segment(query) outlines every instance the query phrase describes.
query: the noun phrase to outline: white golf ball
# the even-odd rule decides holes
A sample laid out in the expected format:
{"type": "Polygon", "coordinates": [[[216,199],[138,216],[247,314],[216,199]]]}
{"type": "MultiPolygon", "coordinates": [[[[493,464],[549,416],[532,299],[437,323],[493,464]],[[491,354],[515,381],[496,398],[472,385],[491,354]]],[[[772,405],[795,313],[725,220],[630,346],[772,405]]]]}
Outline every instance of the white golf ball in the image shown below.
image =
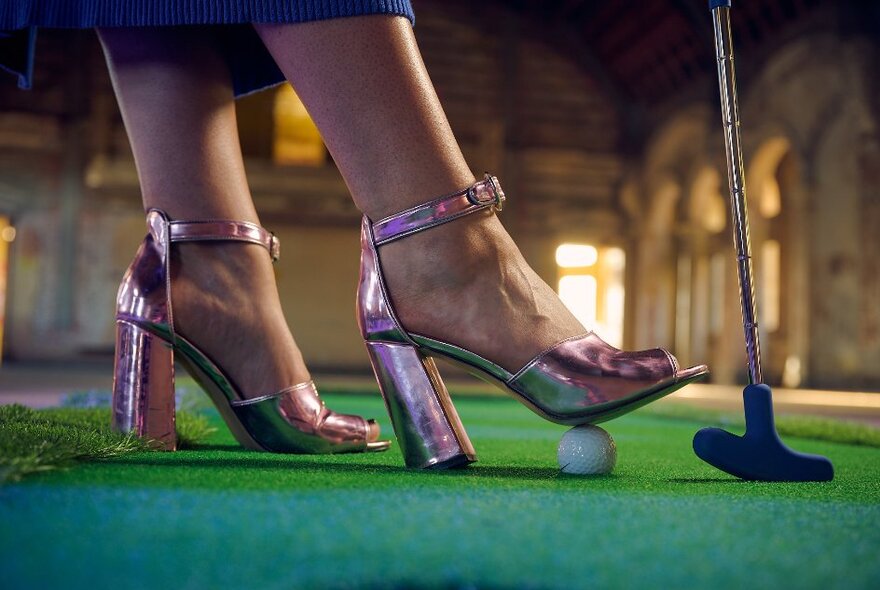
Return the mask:
{"type": "Polygon", "coordinates": [[[606,474],[612,471],[616,463],[617,452],[615,442],[607,432],[598,426],[587,424],[572,428],[564,434],[559,444],[557,456],[560,468],[563,473],[574,474],[606,474]]]}

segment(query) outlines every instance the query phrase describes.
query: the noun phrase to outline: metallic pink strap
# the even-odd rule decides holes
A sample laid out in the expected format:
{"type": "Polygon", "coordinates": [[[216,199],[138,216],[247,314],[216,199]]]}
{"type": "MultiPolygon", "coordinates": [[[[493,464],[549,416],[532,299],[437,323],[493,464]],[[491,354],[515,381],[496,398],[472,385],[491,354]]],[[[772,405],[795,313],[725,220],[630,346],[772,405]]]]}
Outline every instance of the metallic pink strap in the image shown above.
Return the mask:
{"type": "Polygon", "coordinates": [[[468,214],[491,207],[498,211],[502,209],[505,196],[496,177],[487,173],[484,180],[478,182],[464,190],[445,196],[385,218],[374,223],[372,227],[377,247],[420,231],[448,222],[468,214]]]}
{"type": "Polygon", "coordinates": [[[260,245],[268,250],[273,261],[277,261],[280,255],[280,244],[278,238],[272,233],[253,223],[223,220],[209,220],[207,221],[170,221],[169,226],[170,242],[218,241],[228,240],[248,242],[260,245]]]}

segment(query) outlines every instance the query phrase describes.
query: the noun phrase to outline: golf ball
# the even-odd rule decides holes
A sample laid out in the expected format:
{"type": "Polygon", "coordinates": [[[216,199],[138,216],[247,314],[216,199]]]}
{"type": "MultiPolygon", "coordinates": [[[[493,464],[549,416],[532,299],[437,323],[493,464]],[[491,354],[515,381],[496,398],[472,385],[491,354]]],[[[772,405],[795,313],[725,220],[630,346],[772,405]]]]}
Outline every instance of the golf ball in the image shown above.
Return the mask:
{"type": "Polygon", "coordinates": [[[597,426],[588,424],[575,427],[565,433],[560,442],[557,455],[559,465],[562,472],[570,474],[606,474],[612,471],[616,463],[617,452],[615,443],[609,433],[597,426]]]}

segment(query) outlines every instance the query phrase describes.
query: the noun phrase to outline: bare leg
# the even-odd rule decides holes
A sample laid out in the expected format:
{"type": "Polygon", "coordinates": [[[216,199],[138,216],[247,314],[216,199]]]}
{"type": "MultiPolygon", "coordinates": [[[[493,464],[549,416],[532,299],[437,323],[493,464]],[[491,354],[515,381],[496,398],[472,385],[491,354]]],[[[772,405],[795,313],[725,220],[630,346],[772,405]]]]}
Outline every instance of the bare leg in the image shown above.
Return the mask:
{"type": "MultiPolygon", "coordinates": [[[[400,17],[368,16],[294,25],[254,25],[271,53],[310,111],[345,179],[358,207],[373,220],[471,185],[474,178],[461,153],[425,69],[408,20],[400,17]]],[[[534,273],[495,216],[474,214],[383,247],[383,268],[395,306],[403,324],[411,331],[454,342],[497,362],[509,370],[515,370],[545,348],[562,339],[583,333],[584,329],[560,301],[553,290],[534,273]]]]}
{"type": "MultiPolygon", "coordinates": [[[[104,29],[99,32],[137,165],[145,208],[160,207],[176,220],[229,219],[259,223],[246,181],[237,132],[232,90],[228,70],[212,46],[209,37],[195,29],[104,29]]],[[[282,314],[270,259],[265,250],[255,245],[236,243],[180,244],[173,249],[173,301],[177,329],[226,370],[245,396],[251,397],[270,393],[311,378],[282,314]]]]}

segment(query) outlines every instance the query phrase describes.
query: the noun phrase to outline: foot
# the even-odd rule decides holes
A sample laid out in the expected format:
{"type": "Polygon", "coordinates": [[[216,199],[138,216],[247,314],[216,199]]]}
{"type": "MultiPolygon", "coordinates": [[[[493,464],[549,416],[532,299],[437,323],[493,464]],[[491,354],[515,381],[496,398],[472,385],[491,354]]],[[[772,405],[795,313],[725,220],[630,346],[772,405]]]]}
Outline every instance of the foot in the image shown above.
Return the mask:
{"type": "Polygon", "coordinates": [[[270,258],[262,247],[251,244],[214,242],[207,244],[189,243],[175,244],[172,250],[172,302],[176,332],[191,342],[223,369],[244,397],[250,398],[273,393],[296,384],[309,381],[311,377],[282,312],[270,258]]]}
{"type": "Polygon", "coordinates": [[[554,291],[529,266],[496,215],[485,212],[478,212],[381,247],[382,267],[391,298],[399,319],[408,331],[455,344],[481,356],[514,373],[535,356],[563,339],[588,332],[565,306],[554,291]]]}

